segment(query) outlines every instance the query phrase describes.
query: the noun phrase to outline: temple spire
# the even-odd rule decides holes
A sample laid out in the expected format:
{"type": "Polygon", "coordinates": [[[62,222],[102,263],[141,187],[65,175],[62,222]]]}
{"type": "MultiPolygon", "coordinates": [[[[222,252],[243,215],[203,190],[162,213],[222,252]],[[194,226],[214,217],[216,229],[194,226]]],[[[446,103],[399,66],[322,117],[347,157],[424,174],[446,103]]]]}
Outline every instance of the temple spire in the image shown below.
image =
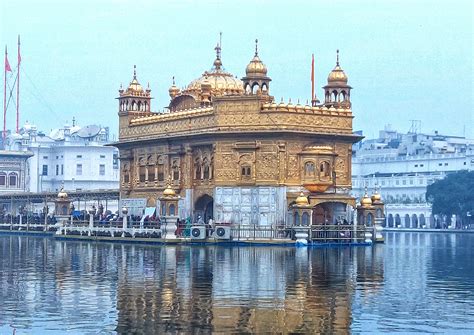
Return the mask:
{"type": "Polygon", "coordinates": [[[258,39],[255,39],[255,56],[258,56],[258,39]]]}
{"type": "Polygon", "coordinates": [[[134,65],[133,79],[137,80],[135,79],[137,79],[136,76],[136,65],[134,65]]]}
{"type": "Polygon", "coordinates": [[[337,58],[336,65],[339,66],[339,49],[337,49],[337,58]]]}

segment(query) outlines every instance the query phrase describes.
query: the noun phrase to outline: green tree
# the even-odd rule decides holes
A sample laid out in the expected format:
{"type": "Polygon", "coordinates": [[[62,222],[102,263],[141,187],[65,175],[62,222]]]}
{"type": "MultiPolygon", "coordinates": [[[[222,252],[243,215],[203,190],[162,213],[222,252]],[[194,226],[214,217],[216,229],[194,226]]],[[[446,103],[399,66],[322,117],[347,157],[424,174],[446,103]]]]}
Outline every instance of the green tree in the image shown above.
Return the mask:
{"type": "Polygon", "coordinates": [[[470,223],[468,219],[469,214],[471,219],[474,214],[474,171],[461,170],[457,172],[448,174],[444,179],[438,180],[427,187],[426,198],[432,205],[432,210],[433,214],[445,215],[449,217],[454,214],[458,217],[465,223],[470,223]]]}

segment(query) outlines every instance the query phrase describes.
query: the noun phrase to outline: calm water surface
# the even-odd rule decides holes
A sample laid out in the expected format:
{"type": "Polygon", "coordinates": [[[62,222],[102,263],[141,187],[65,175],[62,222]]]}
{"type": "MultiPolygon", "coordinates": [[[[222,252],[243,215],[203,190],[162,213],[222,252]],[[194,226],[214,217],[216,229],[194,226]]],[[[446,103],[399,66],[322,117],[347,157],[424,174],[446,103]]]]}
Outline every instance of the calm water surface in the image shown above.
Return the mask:
{"type": "Polygon", "coordinates": [[[386,244],[373,247],[315,249],[272,247],[199,247],[171,246],[161,247],[65,241],[57,241],[48,238],[0,235],[0,334],[36,334],[79,334],[228,333],[243,332],[320,333],[414,332],[419,333],[472,333],[474,329],[474,234],[406,233],[386,233],[386,244]]]}

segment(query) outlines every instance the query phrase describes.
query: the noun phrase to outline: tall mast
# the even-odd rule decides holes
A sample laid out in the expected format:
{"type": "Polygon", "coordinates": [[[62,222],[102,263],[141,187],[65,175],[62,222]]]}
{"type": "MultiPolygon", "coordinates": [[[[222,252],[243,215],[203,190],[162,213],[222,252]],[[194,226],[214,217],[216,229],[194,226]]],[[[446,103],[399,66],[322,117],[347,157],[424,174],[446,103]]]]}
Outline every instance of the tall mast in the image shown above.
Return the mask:
{"type": "Polygon", "coordinates": [[[5,46],[5,56],[4,75],[4,112],[3,132],[3,139],[5,142],[6,134],[6,85],[7,67],[7,61],[8,63],[7,56],[7,46],[5,46]]]}
{"type": "Polygon", "coordinates": [[[16,109],[16,133],[19,133],[19,93],[20,73],[20,66],[21,62],[20,47],[20,35],[18,35],[18,57],[17,62],[18,60],[17,79],[17,97],[16,102],[17,100],[16,109]]]}
{"type": "Polygon", "coordinates": [[[311,102],[312,106],[315,106],[315,102],[314,87],[314,54],[312,54],[311,72],[311,87],[312,91],[311,92],[311,102]]]}

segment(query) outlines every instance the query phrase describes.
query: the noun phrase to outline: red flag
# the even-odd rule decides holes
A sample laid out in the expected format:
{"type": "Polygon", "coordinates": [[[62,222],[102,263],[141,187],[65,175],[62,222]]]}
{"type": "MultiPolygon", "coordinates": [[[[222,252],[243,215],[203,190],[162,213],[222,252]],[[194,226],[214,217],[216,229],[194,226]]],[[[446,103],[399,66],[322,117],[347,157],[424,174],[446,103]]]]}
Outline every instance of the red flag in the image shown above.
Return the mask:
{"type": "Polygon", "coordinates": [[[8,61],[7,54],[5,54],[5,72],[12,72],[12,70],[8,61]]]}

